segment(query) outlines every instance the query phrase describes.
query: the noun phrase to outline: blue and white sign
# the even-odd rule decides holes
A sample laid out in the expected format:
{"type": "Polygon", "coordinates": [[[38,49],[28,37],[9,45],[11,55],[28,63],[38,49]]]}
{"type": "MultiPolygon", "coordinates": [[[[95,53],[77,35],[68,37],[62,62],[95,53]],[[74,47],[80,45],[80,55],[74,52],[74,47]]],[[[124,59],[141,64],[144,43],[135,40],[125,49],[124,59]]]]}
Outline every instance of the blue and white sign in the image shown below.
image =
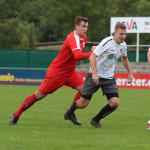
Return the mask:
{"type": "Polygon", "coordinates": [[[0,69],[0,83],[5,84],[25,84],[40,85],[42,82],[44,78],[45,74],[46,71],[44,70],[33,70],[17,69],[0,69]]]}

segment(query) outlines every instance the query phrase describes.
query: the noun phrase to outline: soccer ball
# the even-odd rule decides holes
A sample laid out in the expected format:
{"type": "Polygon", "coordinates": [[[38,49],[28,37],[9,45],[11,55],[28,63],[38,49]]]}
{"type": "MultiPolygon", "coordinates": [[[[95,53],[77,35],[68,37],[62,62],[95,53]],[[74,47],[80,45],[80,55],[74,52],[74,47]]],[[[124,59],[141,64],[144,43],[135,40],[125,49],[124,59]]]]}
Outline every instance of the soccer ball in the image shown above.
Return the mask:
{"type": "Polygon", "coordinates": [[[147,128],[149,132],[150,130],[150,119],[147,124],[147,128]]]}

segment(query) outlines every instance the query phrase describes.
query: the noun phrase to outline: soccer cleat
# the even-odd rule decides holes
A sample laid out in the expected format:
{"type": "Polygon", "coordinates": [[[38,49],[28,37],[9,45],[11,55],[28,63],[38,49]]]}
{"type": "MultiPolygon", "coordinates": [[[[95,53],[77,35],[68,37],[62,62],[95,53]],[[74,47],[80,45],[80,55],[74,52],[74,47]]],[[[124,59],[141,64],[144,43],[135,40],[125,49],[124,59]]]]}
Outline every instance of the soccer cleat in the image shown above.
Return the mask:
{"type": "Polygon", "coordinates": [[[75,114],[73,112],[72,116],[77,120],[79,126],[80,125],[83,124],[78,120],[77,119],[75,114]]]}
{"type": "Polygon", "coordinates": [[[9,125],[16,125],[19,118],[20,117],[15,117],[13,113],[10,117],[10,120],[9,125]]]}
{"type": "Polygon", "coordinates": [[[70,119],[68,120],[73,121],[71,122],[77,125],[81,125],[82,123],[78,120],[77,119],[75,115],[76,114],[69,114],[69,112],[67,110],[66,113],[64,115],[64,119],[66,120],[70,119]]]}
{"type": "Polygon", "coordinates": [[[101,124],[97,121],[96,122],[93,118],[90,123],[97,128],[102,128],[101,124]]]}

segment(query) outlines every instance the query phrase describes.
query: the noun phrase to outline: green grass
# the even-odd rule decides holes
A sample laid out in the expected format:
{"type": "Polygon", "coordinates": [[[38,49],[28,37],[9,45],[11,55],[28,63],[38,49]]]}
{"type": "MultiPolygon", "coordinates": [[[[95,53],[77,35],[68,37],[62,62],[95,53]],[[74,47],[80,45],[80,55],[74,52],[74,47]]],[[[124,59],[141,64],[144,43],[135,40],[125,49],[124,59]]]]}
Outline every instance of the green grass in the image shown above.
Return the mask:
{"type": "Polygon", "coordinates": [[[100,90],[94,95],[91,102],[88,107],[82,110],[77,110],[76,114],[79,120],[82,121],[82,126],[77,126],[73,125],[70,121],[65,121],[63,118],[64,113],[69,107],[72,102],[73,98],[77,91],[67,87],[63,87],[54,93],[46,97],[42,100],[38,102],[25,112],[21,116],[17,126],[9,126],[9,116],[18,109],[26,97],[31,94],[35,92],[39,86],[6,85],[0,85],[0,150],[97,150],[150,150],[150,132],[147,131],[146,125],[150,117],[150,90],[134,89],[119,89],[120,95],[120,107],[113,113],[102,120],[101,123],[103,127],[102,129],[97,129],[90,125],[90,120],[103,106],[107,104],[107,100],[100,90]]]}

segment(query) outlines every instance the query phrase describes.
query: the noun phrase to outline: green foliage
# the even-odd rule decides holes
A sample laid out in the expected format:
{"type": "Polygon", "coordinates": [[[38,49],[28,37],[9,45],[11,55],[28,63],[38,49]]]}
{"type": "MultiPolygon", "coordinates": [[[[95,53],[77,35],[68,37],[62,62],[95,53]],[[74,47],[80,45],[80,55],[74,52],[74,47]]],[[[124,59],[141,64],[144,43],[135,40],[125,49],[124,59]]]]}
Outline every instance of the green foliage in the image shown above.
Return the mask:
{"type": "Polygon", "coordinates": [[[15,20],[16,19],[8,19],[10,20],[6,20],[6,22],[2,22],[2,24],[0,21],[0,32],[1,30],[0,35],[0,44],[1,48],[5,48],[5,49],[14,46],[12,45],[16,45],[18,42],[19,41],[17,37],[18,36],[16,32],[16,28],[17,24],[15,20]]]}
{"type": "Polygon", "coordinates": [[[136,7],[137,9],[137,15],[141,16],[142,17],[149,17],[149,14],[150,2],[149,0],[139,0],[137,3],[136,7]]]}
{"type": "MultiPolygon", "coordinates": [[[[113,17],[123,17],[121,16],[130,17],[145,16],[149,16],[150,1],[146,0],[85,0],[42,0],[10,0],[6,2],[5,0],[0,0],[0,11],[1,9],[0,18],[0,48],[25,49],[34,48],[34,44],[40,42],[64,41],[66,37],[74,28],[74,19],[78,16],[84,16],[89,18],[89,29],[87,35],[89,41],[100,41],[106,36],[110,35],[110,18],[113,17]]],[[[130,44],[134,44],[136,40],[135,35],[130,35],[127,39],[130,44]]],[[[146,42],[144,43],[149,43],[149,34],[145,35],[147,36],[141,38],[141,43],[146,42]]]]}
{"type": "Polygon", "coordinates": [[[22,21],[17,18],[12,18],[7,20],[5,21],[7,22],[0,23],[0,32],[1,30],[0,37],[0,48],[6,48],[4,49],[14,48],[28,49],[33,47],[35,42],[35,38],[34,25],[33,23],[29,23],[25,21],[22,21]]]}

